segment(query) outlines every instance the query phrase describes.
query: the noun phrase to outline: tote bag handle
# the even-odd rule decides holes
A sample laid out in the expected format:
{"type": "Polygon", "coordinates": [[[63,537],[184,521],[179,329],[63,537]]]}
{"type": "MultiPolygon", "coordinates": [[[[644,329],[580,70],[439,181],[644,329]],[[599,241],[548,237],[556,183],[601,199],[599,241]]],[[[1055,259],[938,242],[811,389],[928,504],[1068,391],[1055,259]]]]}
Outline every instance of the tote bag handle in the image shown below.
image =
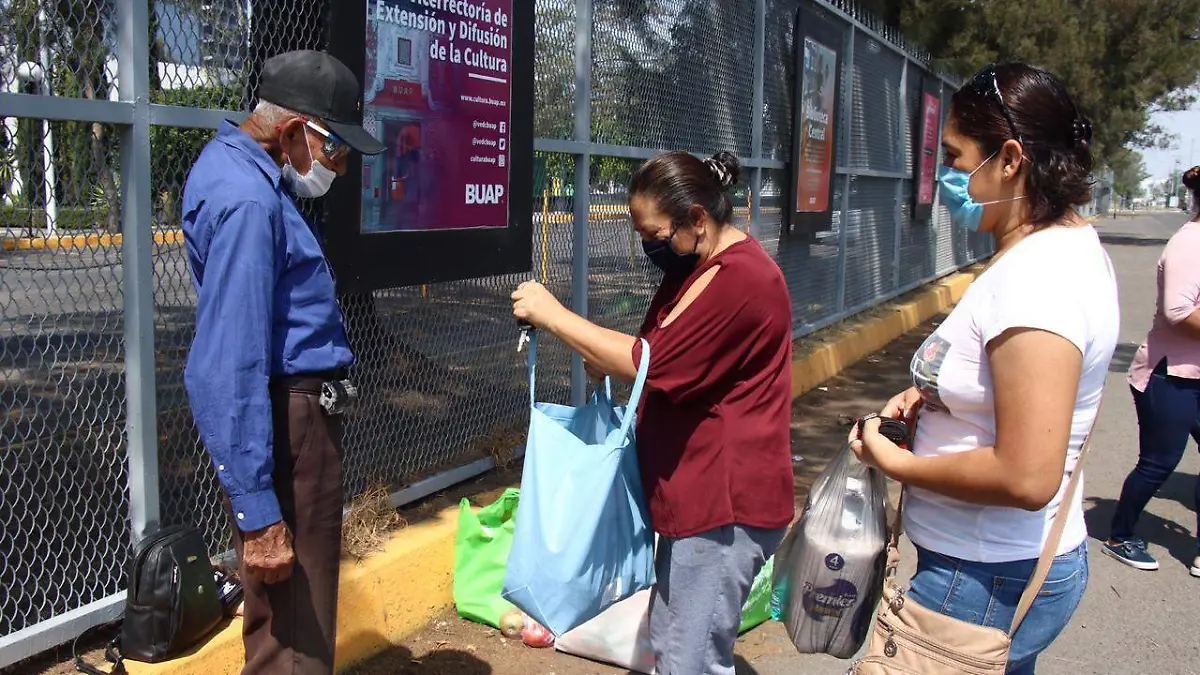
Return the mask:
{"type": "MultiPolygon", "coordinates": [[[[642,397],[650,363],[650,344],[642,337],[642,353],[638,371],[627,407],[626,412],[622,420],[621,433],[622,438],[627,438],[636,415],[637,407],[642,397]]],[[[536,371],[537,351],[539,339],[537,331],[532,331],[528,348],[528,370],[530,401],[531,407],[536,405],[536,371]]],[[[610,401],[612,397],[611,390],[611,379],[605,377],[606,392],[610,401]]]]}

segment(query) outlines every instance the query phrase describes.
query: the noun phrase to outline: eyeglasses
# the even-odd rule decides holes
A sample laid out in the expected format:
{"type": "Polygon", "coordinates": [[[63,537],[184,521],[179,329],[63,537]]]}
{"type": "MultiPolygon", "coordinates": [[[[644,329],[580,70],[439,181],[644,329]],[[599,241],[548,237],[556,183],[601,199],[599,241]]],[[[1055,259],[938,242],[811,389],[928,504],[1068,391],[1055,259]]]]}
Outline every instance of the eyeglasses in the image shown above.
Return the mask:
{"type": "Polygon", "coordinates": [[[330,131],[319,126],[310,120],[304,119],[306,126],[323,137],[322,146],[322,151],[329,160],[335,162],[349,154],[350,148],[342,139],[330,131]]]}
{"type": "Polygon", "coordinates": [[[985,98],[992,98],[997,102],[1015,140],[1023,144],[1023,139],[1017,129],[1009,108],[1005,102],[998,81],[995,66],[993,63],[977,73],[970,85],[972,91],[985,98]]]}

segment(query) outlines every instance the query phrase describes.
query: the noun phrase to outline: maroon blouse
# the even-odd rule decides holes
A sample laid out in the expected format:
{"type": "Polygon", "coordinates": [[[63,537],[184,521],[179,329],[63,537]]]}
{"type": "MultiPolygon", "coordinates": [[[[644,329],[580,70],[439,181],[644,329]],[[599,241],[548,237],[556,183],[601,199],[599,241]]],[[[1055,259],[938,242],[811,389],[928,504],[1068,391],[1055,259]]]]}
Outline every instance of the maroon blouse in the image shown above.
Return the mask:
{"type": "MultiPolygon", "coordinates": [[[[640,335],[650,344],[651,357],[646,389],[637,420],[637,444],[640,467],[654,527],[662,535],[679,539],[731,524],[770,529],[784,527],[792,521],[794,509],[793,478],[790,447],[792,324],[790,299],[781,270],[756,240],[748,239],[729,247],[681,281],[664,280],[652,302],[640,335]],[[660,326],[691,284],[715,264],[721,268],[705,291],[670,326],[660,326]]],[[[641,341],[632,350],[635,363],[641,361],[641,341]]]]}

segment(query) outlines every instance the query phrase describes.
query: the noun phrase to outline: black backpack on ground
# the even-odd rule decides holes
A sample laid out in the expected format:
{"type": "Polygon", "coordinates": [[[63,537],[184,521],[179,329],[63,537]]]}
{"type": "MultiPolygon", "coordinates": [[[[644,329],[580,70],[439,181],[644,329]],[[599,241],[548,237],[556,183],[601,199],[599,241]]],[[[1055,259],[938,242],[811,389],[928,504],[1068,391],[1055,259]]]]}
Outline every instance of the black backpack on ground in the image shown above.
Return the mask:
{"type": "MultiPolygon", "coordinates": [[[[146,538],[136,546],[128,566],[128,591],[119,635],[106,648],[106,659],[114,664],[113,675],[124,673],[123,658],[152,664],[165,661],[181,654],[200,642],[217,627],[228,612],[224,599],[235,609],[240,598],[240,583],[214,572],[203,535],[193,527],[175,526],[163,529],[146,538]],[[232,588],[238,597],[226,597],[232,588]]],[[[78,639],[74,651],[77,669],[90,675],[108,675],[84,662],[78,652],[78,639]]]]}

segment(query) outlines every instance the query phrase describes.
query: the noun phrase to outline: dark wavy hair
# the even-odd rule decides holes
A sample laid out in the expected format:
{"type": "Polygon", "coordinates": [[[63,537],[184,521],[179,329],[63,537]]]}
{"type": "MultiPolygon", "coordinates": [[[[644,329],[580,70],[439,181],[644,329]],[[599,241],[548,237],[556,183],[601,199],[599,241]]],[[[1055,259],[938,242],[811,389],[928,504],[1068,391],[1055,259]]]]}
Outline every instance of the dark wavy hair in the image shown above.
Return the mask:
{"type": "Polygon", "coordinates": [[[1195,196],[1200,196],[1200,166],[1195,166],[1185,172],[1182,178],[1183,185],[1195,196]]]}
{"type": "Polygon", "coordinates": [[[654,157],[641,166],[633,176],[628,193],[630,198],[642,196],[654,199],[660,210],[670,218],[674,227],[681,227],[693,221],[692,208],[696,205],[703,207],[720,226],[732,222],[733,210],[729,189],[739,181],[742,163],[730,152],[719,152],[710,159],[702,160],[685,151],[672,151],[654,157]]]}
{"type": "Polygon", "coordinates": [[[1026,159],[1026,197],[1030,205],[1032,223],[1047,224],[1061,219],[1070,208],[1091,202],[1093,182],[1092,125],[1082,114],[1061,80],[1047,71],[1022,63],[1012,63],[985,67],[952,96],[951,110],[961,133],[979,143],[986,156],[998,152],[1009,139],[1022,143],[1026,159]]]}

